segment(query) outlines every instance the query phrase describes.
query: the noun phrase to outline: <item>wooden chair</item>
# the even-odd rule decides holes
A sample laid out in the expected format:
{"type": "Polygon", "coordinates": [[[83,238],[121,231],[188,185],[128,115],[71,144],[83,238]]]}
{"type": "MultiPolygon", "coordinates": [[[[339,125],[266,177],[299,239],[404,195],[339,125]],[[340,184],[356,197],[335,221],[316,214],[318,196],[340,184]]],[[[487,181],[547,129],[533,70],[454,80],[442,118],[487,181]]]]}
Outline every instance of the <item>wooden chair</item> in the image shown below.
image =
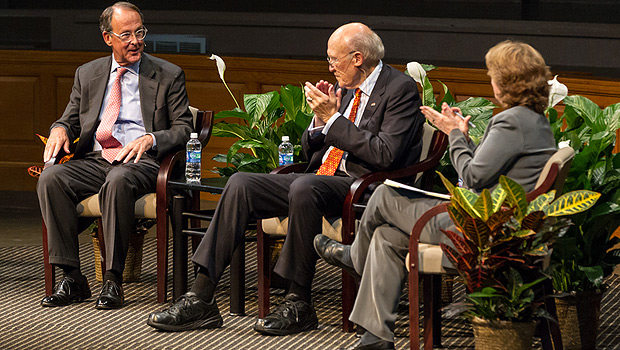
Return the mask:
{"type": "MultiPolygon", "coordinates": [[[[424,227],[431,218],[441,213],[447,212],[448,202],[433,207],[423,214],[414,225],[410,238],[409,251],[406,261],[406,265],[409,271],[409,308],[410,330],[410,349],[419,349],[420,334],[419,323],[419,279],[422,278],[424,311],[424,348],[429,350],[435,347],[441,347],[441,325],[440,304],[442,292],[441,287],[441,275],[456,274],[455,270],[449,271],[442,266],[443,252],[439,245],[419,243],[420,236],[424,227]],[[417,260],[409,258],[418,256],[417,260]]],[[[540,175],[534,190],[526,195],[529,202],[541,194],[554,189],[559,196],[561,192],[574,156],[573,148],[567,147],[559,150],[548,160],[540,175]]],[[[539,326],[539,332],[544,349],[562,349],[561,340],[557,324],[552,324],[549,320],[541,319],[539,326]]],[[[555,304],[552,298],[545,298],[545,308],[555,317],[555,304]]],[[[543,286],[543,294],[552,295],[550,281],[543,286]]]]}
{"type": "MultiPolygon", "coordinates": [[[[156,182],[156,192],[147,194],[137,199],[135,203],[135,214],[136,218],[156,219],[157,259],[157,299],[159,303],[166,302],[167,296],[168,236],[170,195],[167,184],[173,173],[177,176],[182,176],[185,157],[185,151],[179,151],[174,154],[168,155],[161,163],[156,182]]],[[[80,217],[87,217],[98,218],[98,236],[102,271],[105,271],[105,244],[102,231],[101,211],[99,207],[98,193],[83,200],[76,206],[80,217]]],[[[200,111],[190,106],[194,119],[195,129],[204,148],[211,135],[213,121],[213,111],[200,111]]],[[[45,285],[46,296],[52,294],[55,282],[55,268],[49,263],[47,231],[44,221],[43,223],[43,242],[45,285]]],[[[60,160],[62,156],[55,158],[60,160]]]]}
{"type": "MultiPolygon", "coordinates": [[[[365,207],[363,203],[364,195],[371,185],[389,179],[409,179],[413,177],[419,180],[422,188],[431,189],[434,170],[439,163],[447,147],[447,136],[426,123],[424,123],[423,146],[421,157],[422,161],[398,170],[369,173],[359,178],[351,185],[350,190],[344,202],[342,216],[333,218],[323,218],[323,226],[322,233],[344,244],[349,244],[353,243],[356,224],[356,219],[360,217],[365,207]]],[[[269,264],[269,240],[283,237],[287,234],[288,217],[281,217],[261,220],[257,224],[258,298],[259,317],[265,317],[269,312],[270,307],[269,294],[271,271],[269,264]]],[[[357,291],[356,281],[346,272],[342,271],[343,330],[349,332],[354,330],[353,324],[349,320],[349,315],[353,307],[357,291]]],[[[275,169],[272,173],[280,173],[303,172],[306,167],[306,163],[299,163],[275,169]]]]}

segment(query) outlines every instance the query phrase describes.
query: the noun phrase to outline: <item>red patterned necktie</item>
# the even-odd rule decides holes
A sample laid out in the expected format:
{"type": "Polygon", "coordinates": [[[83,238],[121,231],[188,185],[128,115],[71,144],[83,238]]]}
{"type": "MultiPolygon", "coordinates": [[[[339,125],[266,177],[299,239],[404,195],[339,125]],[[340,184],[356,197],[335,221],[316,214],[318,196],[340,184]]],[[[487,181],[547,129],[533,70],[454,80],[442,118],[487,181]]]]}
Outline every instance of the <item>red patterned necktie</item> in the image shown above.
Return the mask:
{"type": "Polygon", "coordinates": [[[112,163],[122,148],[122,144],[117,139],[112,136],[112,129],[119,115],[121,103],[121,78],[128,68],[119,67],[117,70],[117,74],[109,95],[108,103],[104,111],[99,125],[96,131],[96,139],[102,147],[102,155],[108,162],[112,163]]]}
{"type": "MultiPolygon", "coordinates": [[[[333,176],[335,173],[342,159],[344,151],[341,150],[333,146],[326,159],[315,174],[320,175],[324,175],[333,176]]],[[[358,87],[355,92],[355,96],[351,110],[348,117],[349,121],[355,122],[356,117],[361,98],[361,91],[358,87]]]]}

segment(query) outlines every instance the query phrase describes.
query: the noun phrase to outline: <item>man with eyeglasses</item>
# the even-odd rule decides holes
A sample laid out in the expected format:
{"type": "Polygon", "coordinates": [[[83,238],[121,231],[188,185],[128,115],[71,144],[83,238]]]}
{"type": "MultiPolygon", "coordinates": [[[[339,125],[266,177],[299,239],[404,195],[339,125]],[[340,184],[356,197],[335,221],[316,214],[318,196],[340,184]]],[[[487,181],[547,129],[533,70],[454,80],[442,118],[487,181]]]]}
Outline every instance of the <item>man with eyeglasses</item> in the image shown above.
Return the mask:
{"type": "Polygon", "coordinates": [[[44,153],[46,163],[63,151],[69,153],[71,145],[76,141],[73,159],[69,162],[48,167],[42,173],[37,186],[39,201],[48,236],[48,250],[51,264],[62,269],[64,273],[62,280],[56,285],[52,294],[41,299],[41,306],[58,307],[88,299],[91,293],[86,277],[81,273],[78,251],[78,235],[85,227],[76,212],[76,203],[98,192],[106,247],[106,268],[103,285],[95,305],[96,309],[115,309],[123,306],[122,274],[128,249],[128,240],[134,224],[134,203],[141,195],[155,191],[159,161],[168,154],[182,149],[193,129],[183,70],[173,64],[143,53],[146,32],[141,11],[129,2],[119,2],[103,10],[100,19],[100,28],[104,41],[112,50],[112,55],[94,60],[77,68],[69,103],[60,119],[52,124],[44,153]]]}
{"type": "Polygon", "coordinates": [[[274,271],[289,281],[288,293],[283,304],[267,317],[257,320],[254,329],[260,333],[272,335],[287,335],[317,328],[318,322],[311,298],[311,286],[318,257],[313,248],[313,236],[321,231],[322,218],[341,214],[345,197],[355,179],[369,172],[398,168],[409,165],[418,160],[421,149],[423,117],[419,110],[421,102],[415,82],[401,72],[383,63],[384,47],[378,35],[361,23],[350,23],[337,29],[330,37],[327,49],[329,68],[339,84],[333,85],[324,81],[305,84],[306,97],[315,114],[309,129],[302,135],[302,146],[309,163],[306,173],[284,174],[259,174],[237,173],[231,177],[224,190],[206,234],[192,258],[198,266],[198,273],[191,291],[180,297],[172,307],[149,315],[148,324],[160,330],[173,331],[219,327],[223,324],[214,297],[215,288],[237,245],[242,243],[246,225],[250,219],[261,219],[279,216],[289,216],[288,233],[274,271]]]}

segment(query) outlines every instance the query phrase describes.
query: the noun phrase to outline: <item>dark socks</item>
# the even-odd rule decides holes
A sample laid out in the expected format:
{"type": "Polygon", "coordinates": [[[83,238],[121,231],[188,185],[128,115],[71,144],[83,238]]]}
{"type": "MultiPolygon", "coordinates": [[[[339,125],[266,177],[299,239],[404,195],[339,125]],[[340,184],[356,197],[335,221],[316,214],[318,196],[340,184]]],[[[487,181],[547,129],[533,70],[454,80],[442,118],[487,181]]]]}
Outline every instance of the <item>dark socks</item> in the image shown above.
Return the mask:
{"type": "Polygon", "coordinates": [[[77,281],[81,281],[82,280],[86,278],[82,275],[82,274],[80,269],[76,267],[65,265],[55,265],[59,267],[60,267],[65,275],[70,277],[77,281]]]}
{"type": "Polygon", "coordinates": [[[297,294],[300,298],[302,300],[309,304],[311,304],[311,289],[310,287],[306,287],[298,284],[293,281],[290,281],[290,286],[288,292],[288,293],[292,293],[297,294]]]}
{"type": "Polygon", "coordinates": [[[122,273],[120,274],[115,271],[111,270],[109,270],[105,272],[104,278],[104,282],[110,280],[120,285],[122,285],[122,273]]]}
{"type": "Polygon", "coordinates": [[[190,292],[194,293],[201,299],[209,303],[213,299],[216,286],[203,268],[199,268],[195,281],[191,288],[190,292]]]}

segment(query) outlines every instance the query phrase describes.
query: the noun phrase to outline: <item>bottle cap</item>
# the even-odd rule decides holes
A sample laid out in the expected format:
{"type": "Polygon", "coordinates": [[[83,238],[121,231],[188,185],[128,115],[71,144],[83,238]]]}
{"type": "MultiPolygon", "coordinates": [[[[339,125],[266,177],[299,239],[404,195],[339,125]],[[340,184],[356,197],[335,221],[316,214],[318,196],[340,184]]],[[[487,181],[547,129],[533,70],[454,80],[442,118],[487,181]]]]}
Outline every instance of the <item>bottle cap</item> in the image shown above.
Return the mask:
{"type": "Polygon", "coordinates": [[[287,142],[290,141],[289,136],[285,136],[287,135],[283,136],[282,135],[282,140],[283,142],[287,142]]]}
{"type": "Polygon", "coordinates": [[[195,133],[191,133],[190,136],[191,139],[196,139],[198,138],[198,134],[194,132],[195,133]]]}

